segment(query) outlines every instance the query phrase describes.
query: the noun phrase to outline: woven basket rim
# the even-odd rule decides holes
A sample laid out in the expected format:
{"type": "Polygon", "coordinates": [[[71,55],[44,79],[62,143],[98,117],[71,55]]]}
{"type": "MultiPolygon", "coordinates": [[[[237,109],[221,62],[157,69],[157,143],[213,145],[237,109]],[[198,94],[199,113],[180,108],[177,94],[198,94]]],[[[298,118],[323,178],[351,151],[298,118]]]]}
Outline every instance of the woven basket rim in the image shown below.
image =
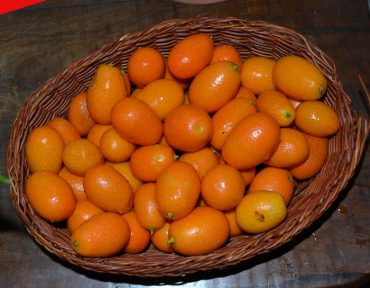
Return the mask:
{"type": "Polygon", "coordinates": [[[268,252],[286,243],[313,224],[332,204],[351,178],[360,160],[369,130],[369,120],[352,116],[350,97],[345,93],[334,63],[322,50],[294,30],[260,20],[245,20],[232,17],[198,17],[192,18],[167,20],[157,24],[148,29],[126,34],[116,40],[77,60],[41,85],[28,97],[19,111],[13,124],[7,152],[7,168],[11,181],[11,191],[13,204],[28,233],[46,250],[62,259],[85,269],[106,273],[145,277],[180,276],[197,272],[225,268],[268,252]],[[121,61],[122,65],[128,61],[121,55],[143,43],[150,43],[167,53],[173,38],[179,39],[195,31],[211,33],[217,42],[241,39],[241,35],[247,35],[256,37],[255,45],[245,53],[270,53],[262,50],[259,41],[277,40],[277,48],[272,56],[276,58],[278,53],[285,53],[283,43],[288,42],[289,49],[301,49],[322,71],[329,80],[329,96],[324,100],[337,109],[343,125],[337,135],[330,140],[329,158],[323,170],[333,171],[342,177],[335,177],[321,173],[314,178],[301,184],[297,197],[290,206],[287,220],[280,226],[263,234],[238,236],[223,247],[207,255],[186,257],[175,254],[168,254],[151,249],[139,255],[125,254],[108,258],[85,258],[78,256],[65,244],[68,240],[67,233],[43,220],[32,211],[24,192],[24,182],[29,172],[23,156],[25,139],[31,128],[44,124],[51,117],[65,113],[67,103],[64,97],[72,97],[62,93],[80,92],[85,89],[90,80],[92,72],[98,64],[108,60],[121,61]],[[330,183],[330,192],[322,199],[314,192],[316,187],[327,187],[330,183]],[[308,190],[316,197],[314,203],[308,203],[300,191],[308,190]],[[48,102],[52,93],[62,103],[57,109],[48,102]],[[301,210],[302,202],[306,211],[301,210]]]}

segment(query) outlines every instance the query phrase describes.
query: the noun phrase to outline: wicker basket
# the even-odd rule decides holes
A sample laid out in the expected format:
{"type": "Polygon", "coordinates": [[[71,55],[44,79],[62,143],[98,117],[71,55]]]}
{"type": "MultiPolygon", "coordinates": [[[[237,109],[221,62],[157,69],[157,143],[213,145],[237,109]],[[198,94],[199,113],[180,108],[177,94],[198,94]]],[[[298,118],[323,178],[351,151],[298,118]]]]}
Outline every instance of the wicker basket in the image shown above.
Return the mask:
{"type": "Polygon", "coordinates": [[[101,272],[128,275],[155,277],[185,275],[200,271],[224,268],[267,252],[280,246],[308,227],[327,210],[351,178],[362,154],[364,145],[369,129],[369,121],[352,115],[350,108],[352,102],[344,92],[333,61],[319,49],[295,31],[260,21],[250,21],[231,18],[202,18],[165,21],[145,31],[128,34],[70,65],[60,73],[42,85],[28,98],[18,114],[13,126],[8,149],[7,160],[8,172],[11,179],[11,191],[14,205],[29,234],[44,248],[62,259],[86,269],[101,272]],[[111,63],[120,67],[126,67],[129,55],[139,46],[154,46],[166,56],[173,45],[184,37],[198,32],[202,32],[210,34],[216,43],[234,44],[244,59],[252,55],[267,56],[275,59],[288,54],[300,55],[312,61],[324,74],[328,80],[328,89],[324,101],[336,110],[341,120],[341,127],[337,135],[330,140],[328,159],[322,170],[314,179],[300,183],[289,207],[288,216],[285,222],[273,230],[253,236],[244,235],[233,238],[227,245],[208,255],[189,257],[163,253],[151,248],[144,253],[136,255],[125,254],[108,258],[84,258],[77,255],[71,248],[69,242],[69,234],[66,229],[54,226],[36,215],[25,196],[25,181],[29,173],[25,157],[24,145],[28,135],[33,128],[44,124],[55,116],[65,116],[71,97],[86,89],[97,66],[103,63],[111,63]]]}

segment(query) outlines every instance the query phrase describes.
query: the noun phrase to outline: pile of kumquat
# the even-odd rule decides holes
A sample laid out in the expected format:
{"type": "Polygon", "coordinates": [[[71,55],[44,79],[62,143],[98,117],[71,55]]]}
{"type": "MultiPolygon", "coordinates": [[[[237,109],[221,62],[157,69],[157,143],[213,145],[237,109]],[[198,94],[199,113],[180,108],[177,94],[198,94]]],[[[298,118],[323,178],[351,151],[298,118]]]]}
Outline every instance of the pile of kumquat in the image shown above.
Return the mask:
{"type": "Polygon", "coordinates": [[[127,67],[116,67],[108,63],[98,66],[87,90],[73,97],[68,108],[68,117],[51,119],[46,125],[32,129],[25,146],[27,162],[31,172],[26,184],[26,196],[35,212],[47,221],[65,223],[71,235],[70,245],[79,254],[86,257],[107,257],[123,253],[140,253],[153,246],[160,251],[185,255],[200,255],[209,253],[223,246],[231,238],[239,235],[262,233],[278,226],[287,217],[287,208],[294,194],[296,182],[308,179],[318,174],[327,159],[329,138],[341,127],[338,115],[324,100],[328,82],[317,67],[300,56],[288,55],[276,60],[259,56],[243,59],[235,47],[228,44],[216,45],[209,35],[198,33],[181,40],[170,50],[167,59],[154,47],[137,48],[129,57],[127,67]]]}

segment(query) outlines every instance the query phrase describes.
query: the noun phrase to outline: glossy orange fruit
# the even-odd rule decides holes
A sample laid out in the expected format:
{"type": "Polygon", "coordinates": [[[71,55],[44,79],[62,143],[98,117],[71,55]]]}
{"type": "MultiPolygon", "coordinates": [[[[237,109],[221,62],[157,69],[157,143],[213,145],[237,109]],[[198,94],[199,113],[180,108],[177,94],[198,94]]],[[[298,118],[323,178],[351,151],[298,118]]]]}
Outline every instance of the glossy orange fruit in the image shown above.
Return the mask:
{"type": "Polygon", "coordinates": [[[295,123],[298,128],[305,133],[314,136],[321,137],[325,137],[333,135],[337,132],[340,126],[340,121],[338,115],[335,110],[325,103],[321,101],[317,100],[315,101],[304,101],[297,107],[296,112],[296,116],[295,123]]]}
{"type": "Polygon", "coordinates": [[[102,153],[98,146],[92,142],[86,139],[82,138],[69,143],[66,147],[63,152],[63,162],[66,168],[72,173],[80,176],[84,176],[88,169],[96,165],[101,164],[105,161],[102,153]]]}
{"type": "Polygon", "coordinates": [[[127,68],[128,76],[131,82],[138,87],[142,88],[150,83],[155,80],[163,78],[165,74],[165,64],[164,59],[162,55],[156,48],[150,47],[140,47],[133,52],[130,56],[128,60],[128,64],[127,68]]]}
{"type": "Polygon", "coordinates": [[[272,167],[266,167],[258,172],[250,184],[248,192],[253,192],[263,190],[270,191],[274,191],[280,193],[284,199],[286,205],[288,205],[291,200],[293,196],[294,188],[294,183],[293,178],[289,171],[285,169],[272,167]]]}
{"type": "Polygon", "coordinates": [[[256,107],[258,111],[266,113],[272,116],[278,123],[282,127],[286,127],[293,123],[295,116],[295,109],[290,101],[285,95],[278,91],[274,90],[270,90],[260,94],[256,102],[256,107]]]}
{"type": "Polygon", "coordinates": [[[173,162],[175,161],[175,154],[173,150],[168,146],[159,144],[155,144],[140,147],[134,151],[130,159],[131,169],[135,177],[136,178],[143,182],[154,182],[157,180],[160,173],[173,162]]]}
{"type": "Polygon", "coordinates": [[[105,212],[93,217],[76,228],[71,237],[70,243],[73,250],[83,257],[107,257],[115,255],[124,249],[128,243],[130,238],[130,229],[128,223],[121,215],[110,212],[105,212]]]}
{"type": "Polygon", "coordinates": [[[136,148],[136,145],[129,142],[120,136],[113,127],[104,132],[101,138],[100,143],[100,148],[104,156],[108,161],[115,162],[122,162],[128,160],[136,148]]]}
{"type": "Polygon", "coordinates": [[[226,103],[236,96],[240,86],[240,75],[234,64],[228,61],[222,61],[209,65],[197,74],[191,83],[189,89],[189,102],[202,108],[208,112],[214,112],[221,108],[226,103]]]}
{"type": "Polygon", "coordinates": [[[241,173],[244,180],[246,186],[249,185],[255,176],[256,174],[256,167],[252,167],[250,168],[239,170],[241,173]]]}
{"type": "Polygon", "coordinates": [[[151,236],[151,240],[155,248],[163,252],[170,253],[174,251],[171,245],[168,244],[168,239],[170,224],[169,222],[166,222],[161,228],[155,231],[154,232],[151,236]]]}
{"type": "Polygon", "coordinates": [[[127,222],[129,226],[130,230],[130,238],[128,243],[124,250],[126,253],[130,253],[133,254],[140,253],[145,250],[148,246],[150,241],[150,235],[149,231],[143,228],[140,224],[136,216],[136,212],[131,211],[124,214],[123,217],[127,222]]]}
{"type": "Polygon", "coordinates": [[[165,138],[168,144],[175,149],[185,152],[194,152],[200,150],[208,143],[211,138],[213,130],[211,118],[205,110],[193,104],[186,104],[178,107],[171,112],[166,118],[164,122],[163,129],[165,138]]]}
{"type": "Polygon", "coordinates": [[[280,142],[277,148],[271,156],[264,163],[271,166],[283,168],[288,168],[301,163],[307,159],[309,154],[309,147],[305,137],[303,133],[295,129],[291,128],[281,128],[280,133],[280,142]]]}
{"type": "Polygon", "coordinates": [[[240,202],[244,196],[245,184],[244,180],[240,172],[235,168],[231,166],[227,165],[217,165],[208,171],[204,177],[201,182],[201,194],[206,203],[210,206],[218,210],[226,211],[235,208],[240,202]]]}
{"type": "Polygon", "coordinates": [[[162,171],[157,181],[156,196],[156,200],[160,211],[165,218],[171,220],[177,220],[185,217],[192,211],[196,204],[200,193],[200,181],[199,176],[195,169],[190,164],[183,162],[175,161],[162,171]]]}
{"type": "Polygon", "coordinates": [[[83,91],[72,98],[68,108],[68,114],[67,119],[75,128],[81,136],[86,136],[89,131],[93,126],[95,122],[91,117],[90,113],[87,107],[87,92],[83,91]]]}
{"type": "Polygon", "coordinates": [[[245,117],[252,114],[256,112],[255,106],[251,104],[244,98],[239,97],[233,99],[227,103],[222,107],[214,114],[212,118],[213,128],[213,133],[210,144],[217,150],[221,150],[226,138],[238,122],[245,117]]]}
{"type": "Polygon", "coordinates": [[[206,147],[194,152],[183,153],[178,160],[184,162],[188,163],[193,166],[198,173],[201,180],[207,172],[218,164],[218,158],[214,151],[207,147],[206,147]]]}
{"type": "Polygon", "coordinates": [[[252,92],[257,95],[269,90],[275,90],[275,86],[272,77],[273,69],[277,61],[266,57],[260,56],[252,56],[244,61],[243,64],[241,74],[241,80],[242,86],[246,88],[252,92]]]}
{"type": "Polygon", "coordinates": [[[75,208],[73,214],[68,218],[67,223],[67,227],[70,233],[73,233],[76,229],[79,226],[83,223],[90,219],[94,216],[103,213],[104,211],[100,208],[95,205],[90,201],[86,199],[84,200],[77,200],[75,208]]]}
{"type": "Polygon", "coordinates": [[[111,166],[117,170],[129,183],[134,193],[138,190],[138,189],[143,183],[139,180],[133,175],[130,163],[130,161],[126,161],[124,162],[116,163],[106,162],[104,163],[111,166]]]}
{"type": "Polygon", "coordinates": [[[159,210],[156,198],[156,183],[146,183],[139,187],[139,188],[135,194],[134,203],[134,209],[139,222],[140,222],[141,226],[150,231],[153,232],[160,228],[166,223],[166,219],[164,218],[159,210]]]}
{"type": "Polygon", "coordinates": [[[83,180],[84,179],[82,176],[76,175],[72,173],[64,166],[60,171],[58,175],[68,182],[73,192],[76,199],[77,200],[82,200],[87,199],[85,192],[84,193],[83,180]]]}
{"type": "Polygon", "coordinates": [[[32,207],[36,212],[39,215],[43,218],[51,222],[56,222],[65,220],[71,216],[75,208],[76,202],[72,190],[67,182],[59,176],[53,173],[45,171],[36,171],[26,180],[26,195],[32,207]]]}
{"type": "Polygon", "coordinates": [[[144,102],[138,99],[130,97],[131,98],[126,98],[119,102],[112,110],[111,117],[113,126],[119,135],[131,143],[141,145],[151,145],[159,142],[162,136],[162,124],[160,118],[150,106],[144,102]]]}
{"type": "Polygon", "coordinates": [[[255,94],[248,89],[242,86],[239,89],[237,94],[236,97],[238,97],[246,99],[250,104],[255,105],[256,103],[257,98],[255,94]]]}
{"type": "Polygon", "coordinates": [[[88,88],[86,101],[88,109],[92,118],[96,122],[103,125],[108,125],[111,123],[110,114],[113,107],[117,102],[129,95],[124,78],[120,69],[111,65],[103,64],[98,67],[88,88]]]}
{"type": "Polygon", "coordinates": [[[256,166],[269,158],[275,150],[278,145],[280,136],[280,128],[277,122],[269,115],[261,112],[257,112],[245,117],[241,120],[238,123],[230,133],[226,139],[222,148],[222,157],[228,164],[238,169],[246,169],[256,166]]]}
{"type": "Polygon", "coordinates": [[[243,231],[252,234],[264,232],[274,228],[284,221],[287,215],[287,210],[284,199],[278,192],[272,191],[254,191],[256,192],[246,194],[241,202],[236,209],[236,222],[243,231]]]}
{"type": "Polygon", "coordinates": [[[81,138],[79,133],[78,132],[71,123],[67,120],[66,119],[57,117],[49,121],[47,125],[48,126],[56,130],[62,137],[65,145],[66,145],[71,142],[80,138],[81,138]]]}
{"type": "Polygon", "coordinates": [[[102,164],[93,167],[88,170],[84,178],[84,186],[87,197],[92,203],[104,210],[123,214],[129,211],[132,207],[134,194],[129,183],[119,172],[109,165],[102,164]]]}
{"type": "Polygon", "coordinates": [[[198,33],[186,37],[178,42],[170,51],[168,57],[168,64],[169,70],[174,77],[181,79],[188,79],[193,77],[209,64],[212,58],[213,54],[214,44],[212,40],[209,35],[202,33],[198,33]]]}
{"type": "Polygon", "coordinates": [[[100,147],[100,142],[103,135],[106,131],[112,128],[112,125],[105,125],[95,124],[89,131],[86,138],[90,141],[94,143],[99,147],[100,147]]]}
{"type": "Polygon", "coordinates": [[[274,68],[273,75],[273,81],[278,89],[291,98],[299,101],[306,100],[316,100],[320,98],[325,94],[327,85],[327,80],[319,69],[313,64],[301,56],[289,55],[283,57],[278,60],[274,68]]]}
{"type": "Polygon", "coordinates": [[[187,79],[180,79],[175,77],[170,71],[168,67],[168,61],[165,60],[166,69],[164,79],[174,80],[175,81],[180,85],[183,90],[187,89],[189,84],[189,80],[187,79]]]}
{"type": "Polygon", "coordinates": [[[292,175],[295,179],[302,180],[308,179],[312,177],[318,173],[321,169],[325,162],[327,158],[328,152],[328,142],[329,144],[328,138],[322,137],[318,137],[312,136],[305,134],[305,136],[309,146],[309,155],[307,159],[302,163],[298,165],[293,167],[289,170],[292,175]]]}
{"type": "Polygon", "coordinates": [[[202,255],[207,254],[221,247],[226,242],[229,237],[229,226],[228,221],[222,212],[210,207],[196,207],[188,216],[180,220],[177,220],[171,223],[169,234],[169,242],[176,252],[187,256],[202,255]]]}
{"type": "Polygon", "coordinates": [[[160,79],[152,82],[143,88],[142,90],[136,97],[141,100],[148,104],[157,114],[160,118],[162,120],[174,109],[180,105],[184,104],[184,93],[182,87],[178,83],[173,80],[165,79],[160,79]]]}
{"type": "Polygon", "coordinates": [[[57,131],[50,127],[46,126],[40,126],[32,130],[28,136],[25,146],[25,150],[27,163],[29,167],[32,172],[41,171],[47,171],[55,173],[59,172],[62,166],[62,158],[64,146],[64,142],[63,139],[57,131]]]}
{"type": "Polygon", "coordinates": [[[242,64],[243,64],[242,59],[240,54],[234,46],[226,44],[222,44],[220,45],[216,45],[214,48],[212,59],[210,64],[216,63],[222,61],[228,61],[238,65],[238,71],[241,72],[242,64]]]}
{"type": "Polygon", "coordinates": [[[235,237],[243,234],[243,232],[240,228],[236,221],[236,214],[235,209],[231,209],[233,210],[225,211],[224,213],[227,220],[228,220],[230,233],[230,237],[235,237]]]}

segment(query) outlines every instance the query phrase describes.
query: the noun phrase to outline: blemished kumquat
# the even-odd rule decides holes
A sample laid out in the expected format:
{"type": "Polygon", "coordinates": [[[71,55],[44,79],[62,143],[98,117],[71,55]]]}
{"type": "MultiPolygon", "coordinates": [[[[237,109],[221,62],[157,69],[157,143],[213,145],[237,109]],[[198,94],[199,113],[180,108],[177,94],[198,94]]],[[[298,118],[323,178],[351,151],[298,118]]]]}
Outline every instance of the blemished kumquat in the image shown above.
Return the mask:
{"type": "Polygon", "coordinates": [[[156,183],[145,183],[139,187],[135,194],[134,203],[134,210],[136,213],[138,220],[143,227],[148,230],[152,232],[157,230],[163,226],[166,222],[166,220],[163,216],[159,210],[156,198],[156,183]]]}
{"type": "Polygon", "coordinates": [[[86,136],[89,131],[93,126],[95,122],[91,117],[90,113],[87,106],[87,92],[85,91],[80,93],[73,97],[70,104],[68,108],[68,114],[67,119],[75,128],[81,136],[86,136]]]}
{"type": "Polygon", "coordinates": [[[138,87],[141,88],[149,84],[153,81],[163,78],[165,74],[165,64],[164,59],[160,52],[156,49],[152,47],[142,47],[135,50],[131,55],[128,60],[127,70],[130,81],[138,87]]]}
{"type": "Polygon", "coordinates": [[[31,205],[38,215],[51,222],[56,222],[68,219],[72,214],[75,208],[76,202],[72,190],[67,182],[59,176],[53,173],[45,171],[36,171],[27,179],[26,186],[26,194],[31,205]]]}
{"type": "Polygon", "coordinates": [[[64,143],[63,139],[57,131],[50,127],[46,126],[41,126],[36,128],[31,131],[28,137],[25,145],[25,149],[27,164],[29,165],[31,172],[42,171],[47,171],[55,173],[58,173],[62,167],[63,152],[64,148],[64,143]]]}
{"type": "Polygon", "coordinates": [[[110,114],[113,107],[118,101],[128,96],[129,95],[124,78],[120,69],[112,65],[102,64],[97,69],[91,83],[88,88],[86,101],[88,109],[92,118],[96,122],[103,125],[109,125],[111,122],[110,114]]]}
{"type": "Polygon", "coordinates": [[[105,212],[95,216],[78,226],[74,232],[72,233],[70,242],[73,249],[80,255],[86,257],[107,257],[112,256],[123,250],[129,242],[130,236],[130,229],[128,223],[121,215],[111,212],[105,212]]]}
{"type": "Polygon", "coordinates": [[[136,254],[141,252],[146,249],[149,244],[150,240],[150,232],[142,227],[139,222],[137,218],[136,213],[132,211],[131,211],[124,214],[123,217],[127,222],[129,226],[130,230],[130,238],[128,243],[124,249],[126,253],[136,254]]]}
{"type": "Polygon", "coordinates": [[[198,33],[187,37],[180,41],[173,47],[169,53],[168,58],[168,67],[171,74],[175,77],[181,79],[190,79],[196,75],[211,62],[212,57],[214,48],[214,44],[213,41],[209,35],[201,33],[198,33]]]}

